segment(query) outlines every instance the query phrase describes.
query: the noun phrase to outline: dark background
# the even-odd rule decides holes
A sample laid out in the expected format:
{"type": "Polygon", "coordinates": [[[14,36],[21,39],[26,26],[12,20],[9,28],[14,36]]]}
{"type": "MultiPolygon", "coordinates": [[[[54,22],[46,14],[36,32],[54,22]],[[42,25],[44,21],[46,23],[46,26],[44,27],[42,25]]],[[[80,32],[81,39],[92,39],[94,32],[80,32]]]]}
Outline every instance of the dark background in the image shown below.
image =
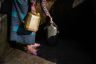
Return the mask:
{"type": "MultiPolygon", "coordinates": [[[[96,56],[95,47],[96,49],[94,38],[94,29],[95,31],[94,26],[95,26],[94,23],[96,14],[95,10],[96,12],[96,4],[94,0],[94,4],[92,0],[89,1],[89,0],[84,1],[83,3],[74,8],[72,8],[72,6],[73,0],[56,0],[55,4],[52,7],[50,11],[50,12],[53,17],[54,21],[58,26],[60,31],[59,36],[59,41],[57,45],[58,45],[56,49],[57,62],[55,63],[60,64],[94,64],[96,63],[95,58],[96,60],[96,56]]],[[[3,3],[9,6],[6,6],[2,7],[0,13],[4,13],[5,15],[5,12],[8,16],[8,28],[10,25],[10,16],[11,6],[10,8],[11,4],[11,0],[5,0],[7,1],[3,3]]],[[[37,39],[41,37],[41,35],[43,35],[45,34],[41,32],[43,31],[39,31],[37,38],[37,39]]],[[[45,37],[44,35],[43,37],[45,37]]],[[[8,35],[9,37],[9,34],[8,35]]]]}

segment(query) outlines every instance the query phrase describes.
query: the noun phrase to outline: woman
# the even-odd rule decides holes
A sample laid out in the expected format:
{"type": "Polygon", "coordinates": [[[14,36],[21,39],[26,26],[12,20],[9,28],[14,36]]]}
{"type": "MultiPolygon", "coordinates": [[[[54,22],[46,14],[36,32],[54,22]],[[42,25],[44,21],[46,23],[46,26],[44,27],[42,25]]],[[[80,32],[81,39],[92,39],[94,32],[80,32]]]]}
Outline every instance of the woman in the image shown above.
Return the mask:
{"type": "MultiPolygon", "coordinates": [[[[26,0],[11,0],[13,1],[12,4],[12,15],[11,30],[11,35],[10,40],[12,41],[16,41],[16,43],[26,44],[24,45],[26,45],[25,49],[26,47],[27,52],[31,53],[35,55],[37,54],[36,51],[37,53],[37,49],[35,49],[41,45],[35,42],[35,37],[36,33],[34,32],[29,33],[31,34],[23,34],[21,35],[17,33],[19,27],[22,22],[26,16],[29,10],[30,7],[32,11],[34,14],[36,12],[35,5],[36,7],[36,2],[38,1],[34,0],[30,0],[32,1],[26,0]],[[31,3],[28,2],[31,2],[32,7],[31,5],[31,8],[29,4],[31,3]]],[[[41,6],[43,10],[47,17],[48,16],[50,19],[51,17],[46,7],[46,0],[40,0],[41,6]]]]}

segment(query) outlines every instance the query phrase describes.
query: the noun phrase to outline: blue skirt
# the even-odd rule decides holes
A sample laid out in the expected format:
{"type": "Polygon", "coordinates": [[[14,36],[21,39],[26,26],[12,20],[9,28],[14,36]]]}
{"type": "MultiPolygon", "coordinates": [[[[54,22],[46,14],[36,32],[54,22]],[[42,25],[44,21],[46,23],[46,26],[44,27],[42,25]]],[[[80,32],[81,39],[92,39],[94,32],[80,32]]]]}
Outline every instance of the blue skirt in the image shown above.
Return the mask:
{"type": "Polygon", "coordinates": [[[11,28],[10,33],[10,40],[13,41],[20,42],[18,43],[25,44],[31,44],[35,43],[35,39],[36,33],[34,32],[29,33],[31,34],[28,34],[24,35],[26,34],[23,35],[17,34],[18,29],[20,25],[20,24],[23,20],[27,14],[29,5],[28,0],[11,0],[13,1],[12,4],[12,18],[11,16],[12,20],[11,22],[11,26],[10,30],[11,28]]]}

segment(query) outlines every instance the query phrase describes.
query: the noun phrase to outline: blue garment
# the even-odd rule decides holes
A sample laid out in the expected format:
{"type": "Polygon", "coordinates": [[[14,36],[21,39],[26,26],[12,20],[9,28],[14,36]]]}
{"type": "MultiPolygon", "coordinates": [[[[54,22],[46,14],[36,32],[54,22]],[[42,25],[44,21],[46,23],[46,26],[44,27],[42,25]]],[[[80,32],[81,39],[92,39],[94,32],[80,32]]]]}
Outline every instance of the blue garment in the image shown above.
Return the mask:
{"type": "MultiPolygon", "coordinates": [[[[35,39],[36,33],[34,32],[30,33],[32,34],[24,35],[26,34],[22,35],[18,35],[17,32],[21,22],[22,22],[26,15],[27,15],[28,11],[29,4],[29,0],[12,0],[12,16],[11,29],[10,39],[11,41],[15,41],[23,44],[30,44],[35,43],[35,39]]],[[[41,2],[40,1],[41,5],[41,6],[43,10],[47,16],[51,16],[50,15],[46,7],[46,0],[40,0],[41,2]]],[[[36,0],[32,0],[33,3],[37,1],[36,0]]]]}
{"type": "Polygon", "coordinates": [[[18,27],[19,29],[20,24],[26,15],[28,11],[28,5],[29,7],[28,0],[13,0],[12,5],[12,16],[11,29],[10,39],[11,41],[15,41],[19,43],[26,44],[30,44],[35,43],[35,37],[36,33],[34,32],[30,33],[32,34],[24,35],[18,35],[17,33],[18,27]]]}

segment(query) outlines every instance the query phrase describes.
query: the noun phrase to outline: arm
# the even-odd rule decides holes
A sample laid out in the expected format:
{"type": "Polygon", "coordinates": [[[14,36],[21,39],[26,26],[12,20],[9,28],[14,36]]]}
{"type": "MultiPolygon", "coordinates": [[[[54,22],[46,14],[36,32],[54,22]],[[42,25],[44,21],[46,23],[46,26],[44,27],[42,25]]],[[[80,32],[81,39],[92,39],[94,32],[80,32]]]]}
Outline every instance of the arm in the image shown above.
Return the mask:
{"type": "Polygon", "coordinates": [[[36,0],[31,0],[31,13],[32,11],[35,15],[36,11],[36,6],[35,8],[36,4],[36,0]]]}
{"type": "Polygon", "coordinates": [[[47,1],[45,0],[41,0],[41,5],[44,12],[47,17],[48,15],[51,19],[51,16],[46,6],[47,1]]]}

